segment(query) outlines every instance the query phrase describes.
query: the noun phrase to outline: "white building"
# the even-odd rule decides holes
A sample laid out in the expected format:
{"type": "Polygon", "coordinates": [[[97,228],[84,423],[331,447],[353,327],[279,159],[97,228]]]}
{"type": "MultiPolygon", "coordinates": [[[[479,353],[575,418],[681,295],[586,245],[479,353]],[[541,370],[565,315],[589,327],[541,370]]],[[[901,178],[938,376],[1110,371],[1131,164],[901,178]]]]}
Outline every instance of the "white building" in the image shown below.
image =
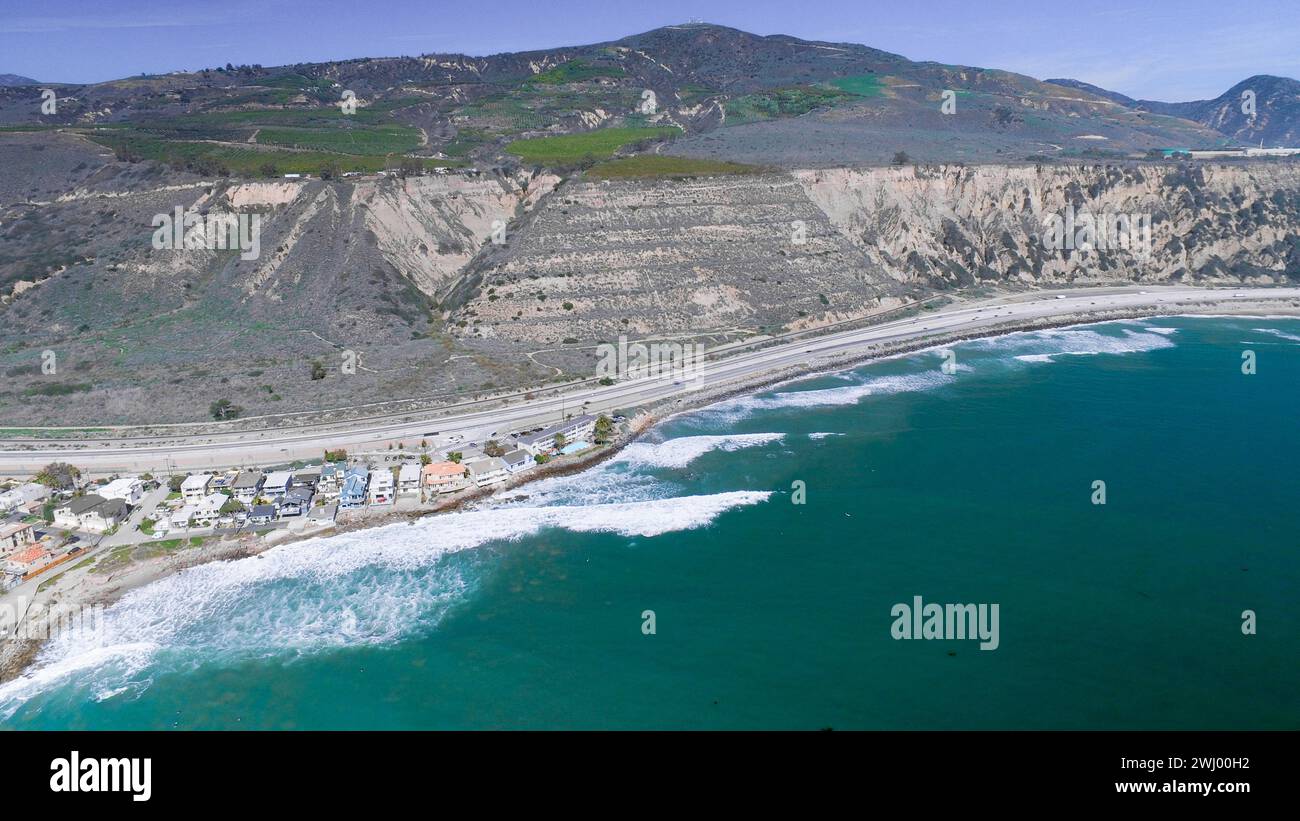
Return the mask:
{"type": "Polygon", "coordinates": [[[503,455],[501,458],[505,464],[508,471],[512,474],[524,471],[536,465],[534,455],[525,450],[521,449],[515,449],[503,455]]]}
{"type": "Polygon", "coordinates": [[[398,478],[398,493],[402,495],[417,495],[420,491],[421,466],[411,463],[401,465],[398,478]]]}
{"type": "Polygon", "coordinates": [[[508,472],[506,464],[503,460],[497,457],[486,457],[468,462],[465,466],[469,472],[471,480],[479,487],[485,487],[505,481],[508,477],[508,472]]]}
{"type": "Polygon", "coordinates": [[[118,499],[133,507],[137,506],[144,497],[144,482],[138,476],[131,475],[118,478],[99,488],[96,494],[105,499],[118,499]]]}
{"type": "Polygon", "coordinates": [[[597,416],[586,414],[547,427],[536,433],[521,435],[515,439],[519,447],[536,455],[552,453],[558,449],[555,440],[557,435],[563,435],[566,442],[589,439],[593,436],[597,416]]]}
{"type": "Polygon", "coordinates": [[[0,513],[6,514],[15,510],[31,511],[51,495],[49,488],[38,483],[26,483],[0,494],[0,513]]]}
{"type": "Polygon", "coordinates": [[[194,474],[186,477],[181,484],[181,494],[185,504],[195,504],[206,496],[213,477],[208,474],[194,474]]]}
{"type": "Polygon", "coordinates": [[[267,475],[261,490],[261,495],[266,498],[277,501],[283,497],[293,485],[294,478],[292,471],[276,471],[267,475]]]}
{"type": "Polygon", "coordinates": [[[370,471],[369,494],[369,505],[391,505],[394,501],[394,482],[391,470],[384,469],[370,471]]]}

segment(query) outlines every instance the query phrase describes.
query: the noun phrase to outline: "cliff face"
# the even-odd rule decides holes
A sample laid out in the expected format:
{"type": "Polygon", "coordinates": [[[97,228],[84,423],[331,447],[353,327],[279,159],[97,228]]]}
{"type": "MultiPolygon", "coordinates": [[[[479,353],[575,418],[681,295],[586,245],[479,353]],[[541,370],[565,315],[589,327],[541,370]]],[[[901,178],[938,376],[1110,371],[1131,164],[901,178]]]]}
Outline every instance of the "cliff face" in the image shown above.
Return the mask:
{"type": "Polygon", "coordinates": [[[1108,283],[1273,283],[1300,280],[1300,163],[1228,165],[962,166],[810,170],[672,180],[597,181],[528,174],[321,181],[208,182],[98,173],[74,191],[12,207],[0,229],[0,418],[10,425],[202,420],[211,401],[226,397],[252,415],[342,406],[449,391],[472,392],[592,371],[591,344],[620,336],[724,341],[751,334],[822,326],[933,293],[981,285],[1022,288],[1108,283]],[[255,260],[223,250],[159,251],[151,246],[151,217],[179,208],[260,215],[260,253],[255,260]],[[1140,227],[1137,246],[1079,248],[1073,240],[1085,214],[1121,214],[1140,227]],[[1050,217],[1075,222],[1059,247],[1044,247],[1050,217]],[[60,368],[54,380],[40,371],[42,350],[56,351],[60,368]],[[337,366],[342,351],[356,351],[358,370],[344,377],[337,366]],[[491,242],[494,222],[506,225],[503,244],[491,242]]]}
{"type": "Polygon", "coordinates": [[[826,219],[795,180],[784,174],[755,174],[685,180],[573,182],[556,191],[501,249],[480,262],[473,278],[477,294],[456,312],[457,336],[531,344],[612,339],[621,334],[636,336],[798,326],[857,315],[879,306],[897,288],[887,278],[881,283],[864,276],[863,257],[826,219]]]}
{"type": "Polygon", "coordinates": [[[872,268],[905,283],[941,288],[1002,283],[1035,286],[1129,282],[1278,282],[1300,276],[1300,164],[1278,163],[1216,166],[1129,165],[1117,166],[954,166],[797,171],[793,175],[835,226],[862,250],[872,268]],[[1044,236],[1053,225],[1053,214],[1064,222],[1073,211],[1078,227],[1081,215],[1125,215],[1139,225],[1149,220],[1151,238],[1133,247],[1095,242],[1092,247],[1045,247],[1044,236]]]}

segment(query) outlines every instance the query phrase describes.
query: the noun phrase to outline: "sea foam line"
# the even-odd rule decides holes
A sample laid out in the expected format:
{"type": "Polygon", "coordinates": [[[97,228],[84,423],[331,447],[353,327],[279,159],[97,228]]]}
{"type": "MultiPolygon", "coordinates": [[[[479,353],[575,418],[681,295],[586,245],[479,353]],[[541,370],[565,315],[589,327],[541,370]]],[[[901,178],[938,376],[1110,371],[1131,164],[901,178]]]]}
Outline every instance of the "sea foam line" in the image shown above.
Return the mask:
{"type": "Polygon", "coordinates": [[[735,491],[650,501],[570,507],[508,508],[458,512],[274,547],[255,557],[195,566],[127,593],[90,627],[63,633],[51,640],[26,674],[0,686],[0,717],[8,718],[25,702],[55,684],[82,677],[96,694],[140,683],[137,677],[165,657],[171,664],[193,666],[200,661],[292,652],[309,653],[330,647],[389,643],[402,639],[427,622],[430,608],[441,614],[464,588],[455,569],[442,573],[431,572],[445,555],[494,542],[519,540],[547,528],[648,537],[705,527],[726,511],[765,502],[768,491],[735,491]]]}

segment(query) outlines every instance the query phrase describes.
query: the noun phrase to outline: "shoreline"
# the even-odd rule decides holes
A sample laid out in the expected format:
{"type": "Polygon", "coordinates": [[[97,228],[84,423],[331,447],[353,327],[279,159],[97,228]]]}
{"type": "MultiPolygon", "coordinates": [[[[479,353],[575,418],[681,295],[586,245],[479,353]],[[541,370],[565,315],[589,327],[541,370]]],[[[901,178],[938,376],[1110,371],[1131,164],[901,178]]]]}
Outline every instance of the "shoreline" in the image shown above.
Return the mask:
{"type": "MultiPolygon", "coordinates": [[[[111,605],[133,590],[197,565],[252,557],[276,547],[316,538],[325,538],[458,511],[470,505],[541,480],[584,472],[610,459],[662,423],[707,406],[789,383],[964,342],[1056,328],[1078,327],[1118,321],[1180,316],[1210,318],[1300,318],[1300,306],[1269,304],[1270,313],[1262,313],[1257,305],[1225,305],[1209,298],[1204,305],[1182,305],[1167,311],[1153,311],[1149,308],[1078,313],[1009,323],[971,333],[940,334],[930,338],[879,344],[786,367],[683,397],[659,401],[643,408],[628,423],[628,429],[605,446],[567,462],[540,466],[499,486],[459,493],[429,508],[360,515],[342,523],[272,539],[252,534],[228,537],[170,553],[129,560],[129,564],[103,576],[89,569],[59,589],[60,573],[43,582],[54,582],[47,597],[39,584],[27,604],[73,608],[111,605]]],[[[47,639],[11,637],[0,640],[0,684],[21,677],[36,660],[47,639]]],[[[26,629],[39,631],[40,622],[29,622],[26,629]]]]}

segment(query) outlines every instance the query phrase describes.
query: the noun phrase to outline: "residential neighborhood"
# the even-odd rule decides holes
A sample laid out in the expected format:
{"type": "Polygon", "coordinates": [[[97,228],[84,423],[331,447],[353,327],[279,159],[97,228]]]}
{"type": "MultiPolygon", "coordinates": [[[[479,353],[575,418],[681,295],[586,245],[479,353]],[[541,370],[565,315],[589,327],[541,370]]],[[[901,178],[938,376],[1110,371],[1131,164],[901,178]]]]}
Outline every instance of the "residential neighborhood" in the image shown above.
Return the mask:
{"type": "Polygon", "coordinates": [[[59,463],[49,465],[35,481],[0,483],[0,592],[101,546],[138,543],[197,544],[207,537],[247,533],[312,534],[338,523],[395,511],[407,512],[433,508],[460,493],[496,489],[521,474],[553,460],[582,455],[610,441],[615,424],[625,419],[583,414],[549,426],[479,443],[454,441],[435,449],[423,441],[418,449],[399,448],[351,456],[342,451],[327,452],[321,463],[192,473],[161,478],[150,474],[113,476],[84,482],[75,466],[59,463]]]}

